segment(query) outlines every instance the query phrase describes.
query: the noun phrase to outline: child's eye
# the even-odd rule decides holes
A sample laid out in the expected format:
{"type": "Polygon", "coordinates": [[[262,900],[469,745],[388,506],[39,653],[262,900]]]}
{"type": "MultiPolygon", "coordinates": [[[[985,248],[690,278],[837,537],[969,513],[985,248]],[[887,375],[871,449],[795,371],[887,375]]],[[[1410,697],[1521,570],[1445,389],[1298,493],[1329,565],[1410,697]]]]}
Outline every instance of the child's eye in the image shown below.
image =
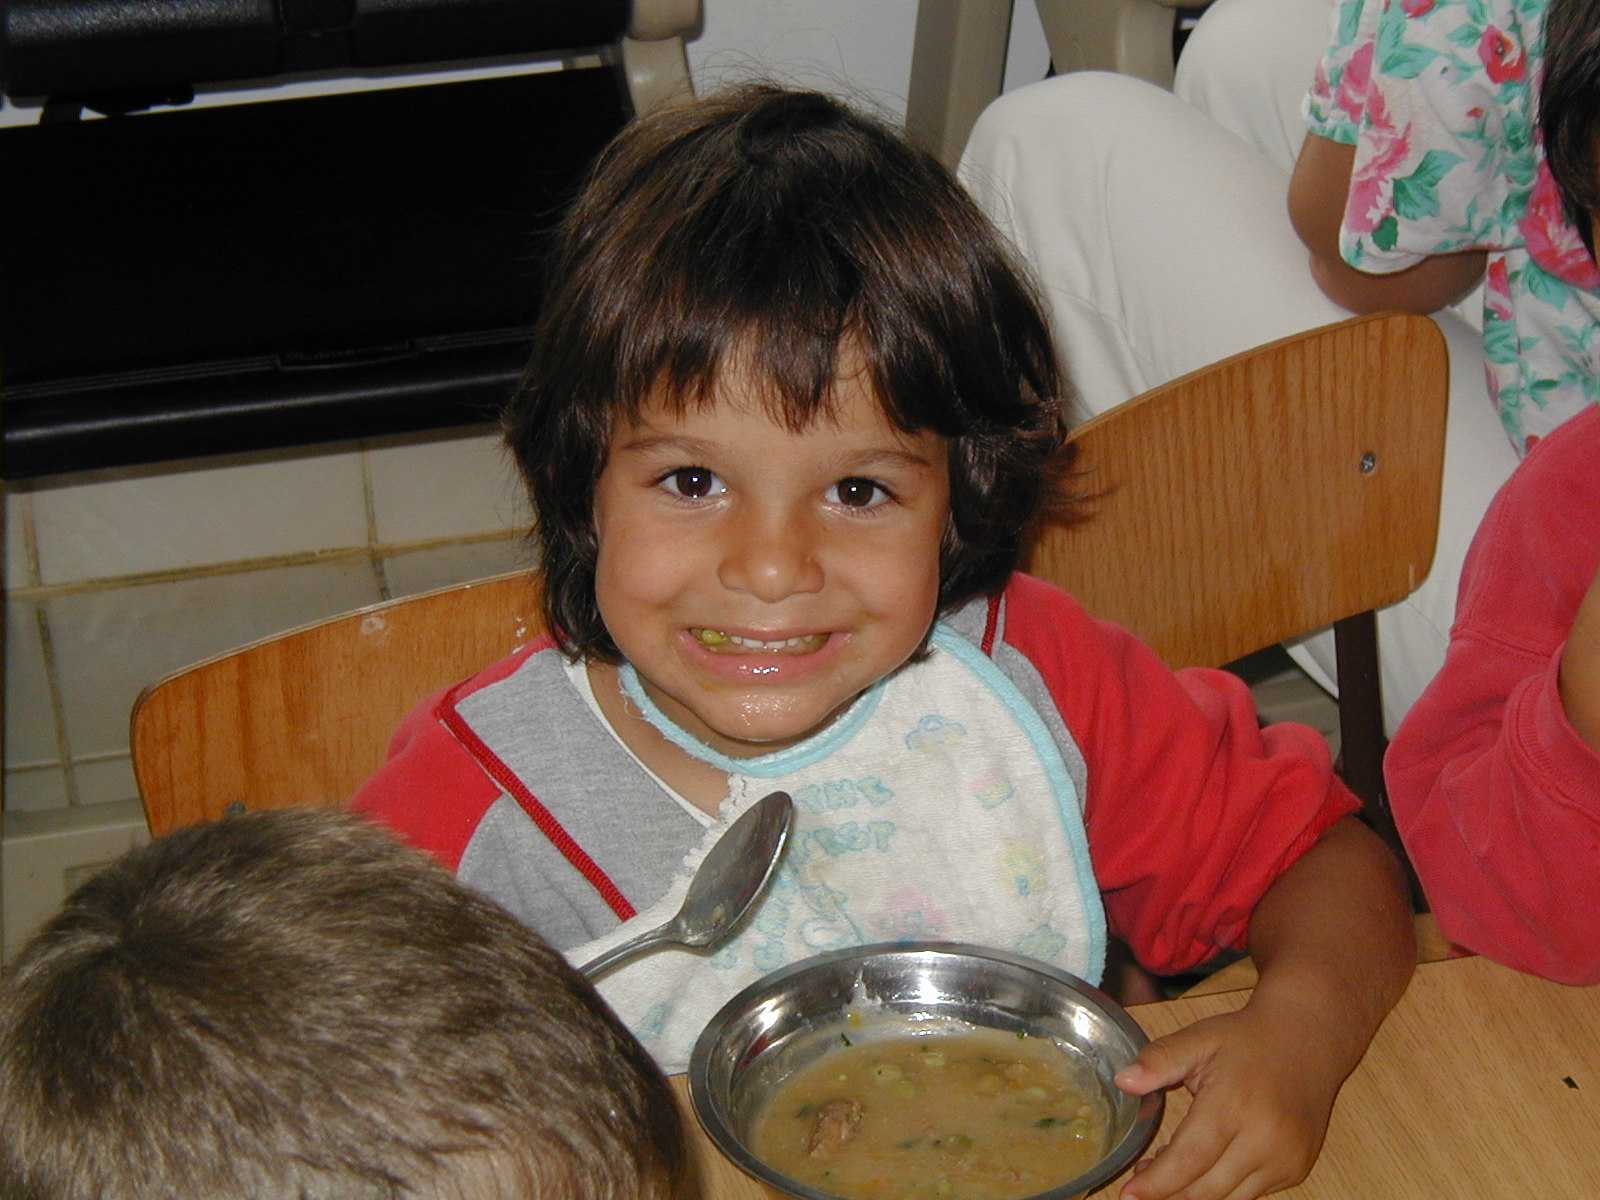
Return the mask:
{"type": "Polygon", "coordinates": [[[725,490],[725,484],[710,470],[697,467],[677,469],[667,475],[659,482],[669,491],[684,498],[699,499],[719,495],[725,490]]]}
{"type": "Polygon", "coordinates": [[[853,477],[839,481],[829,489],[829,500],[848,508],[865,509],[875,507],[887,501],[889,496],[886,490],[880,485],[868,479],[853,477]]]}

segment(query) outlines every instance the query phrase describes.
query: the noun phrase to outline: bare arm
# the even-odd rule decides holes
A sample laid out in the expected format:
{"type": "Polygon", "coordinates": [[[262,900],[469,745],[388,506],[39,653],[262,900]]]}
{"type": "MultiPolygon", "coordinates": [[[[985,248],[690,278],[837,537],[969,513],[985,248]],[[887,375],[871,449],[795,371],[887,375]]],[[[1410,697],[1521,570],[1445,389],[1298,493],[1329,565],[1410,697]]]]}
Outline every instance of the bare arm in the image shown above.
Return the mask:
{"type": "Polygon", "coordinates": [[[1250,922],[1250,949],[1261,975],[1250,1004],[1281,1005],[1314,1013],[1329,1065],[1341,1080],[1356,1065],[1382,1021],[1406,987],[1415,965],[1414,931],[1400,866],[1380,839],[1352,817],[1337,824],[1268,889],[1250,922]]]}
{"type": "Polygon", "coordinates": [[[1188,1195],[1246,1200],[1299,1182],[1308,1173],[1319,1152],[1337,1092],[1409,980],[1415,961],[1414,935],[1398,865],[1378,838],[1350,817],[1335,825],[1266,891],[1250,923],[1250,948],[1261,975],[1249,1002],[1238,1012],[1206,1019],[1150,1044],[1115,1080],[1122,1089],[1139,1094],[1182,1082],[1196,1099],[1168,1146],[1140,1167],[1122,1191],[1123,1200],[1159,1200],[1188,1195]]]}
{"type": "Polygon", "coordinates": [[[1292,225],[1309,252],[1311,274],[1321,290],[1336,303],[1353,312],[1366,313],[1390,310],[1427,314],[1450,305],[1469,293],[1484,273],[1487,255],[1481,250],[1433,256],[1405,270],[1388,274],[1369,274],[1348,266],[1339,255],[1339,235],[1356,149],[1310,133],[1306,135],[1289,187],[1289,211],[1292,225]]]}

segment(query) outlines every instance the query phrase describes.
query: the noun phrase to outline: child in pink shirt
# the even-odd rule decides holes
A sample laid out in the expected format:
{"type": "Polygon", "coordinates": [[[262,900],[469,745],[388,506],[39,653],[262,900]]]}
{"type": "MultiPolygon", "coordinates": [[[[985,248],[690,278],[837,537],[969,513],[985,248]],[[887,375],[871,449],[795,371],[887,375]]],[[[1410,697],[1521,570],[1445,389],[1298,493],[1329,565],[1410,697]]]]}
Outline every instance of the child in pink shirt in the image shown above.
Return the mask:
{"type": "Polygon", "coordinates": [[[1571,983],[1600,984],[1600,715],[1600,407],[1592,406],[1538,442],[1492,502],[1463,566],[1456,617],[1444,666],[1398,728],[1385,761],[1385,772],[1396,822],[1443,933],[1462,946],[1528,971],[1571,983]]]}
{"type": "MultiPolygon", "coordinates": [[[[1530,441],[1529,455],[1495,496],[1464,562],[1445,665],[1397,731],[1384,766],[1394,815],[1443,932],[1463,946],[1528,971],[1573,983],[1600,983],[1600,769],[1600,413],[1591,389],[1584,409],[1546,437],[1530,441]]],[[[1539,110],[1540,135],[1565,214],[1593,256],[1591,214],[1600,209],[1596,132],[1600,109],[1600,4],[1595,0],[1552,0],[1544,25],[1545,63],[1539,110]]],[[[1599,331],[1592,327],[1570,343],[1570,352],[1594,364],[1599,331]]]]}

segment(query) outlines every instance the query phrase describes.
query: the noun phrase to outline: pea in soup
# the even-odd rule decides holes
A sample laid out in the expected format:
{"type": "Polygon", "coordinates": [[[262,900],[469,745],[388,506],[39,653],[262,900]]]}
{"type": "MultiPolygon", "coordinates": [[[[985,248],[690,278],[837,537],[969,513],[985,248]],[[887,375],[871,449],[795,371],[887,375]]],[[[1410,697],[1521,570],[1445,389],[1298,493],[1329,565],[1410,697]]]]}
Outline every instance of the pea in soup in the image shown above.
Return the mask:
{"type": "Polygon", "coordinates": [[[896,1036],[857,1042],[842,1034],[839,1047],[783,1083],[753,1122],[752,1147],[760,1158],[792,1179],[848,1200],[1016,1200],[1055,1187],[1091,1168],[1106,1153],[1110,1108],[1090,1067],[1077,1056],[1048,1039],[961,1025],[960,1031],[896,1036]]]}

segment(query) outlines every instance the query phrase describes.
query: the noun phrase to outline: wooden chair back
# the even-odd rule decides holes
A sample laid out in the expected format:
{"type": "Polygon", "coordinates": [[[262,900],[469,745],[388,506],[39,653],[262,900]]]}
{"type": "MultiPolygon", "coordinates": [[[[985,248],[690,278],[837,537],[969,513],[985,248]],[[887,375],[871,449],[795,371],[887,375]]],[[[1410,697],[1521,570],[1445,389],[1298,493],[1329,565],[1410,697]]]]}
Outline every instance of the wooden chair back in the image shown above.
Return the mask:
{"type": "Polygon", "coordinates": [[[544,630],[537,576],[524,571],[379,604],[268,638],[188,667],[143,690],[132,711],[130,738],[134,770],[152,836],[221,816],[232,808],[332,807],[344,802],[383,761],[390,738],[404,714],[424,696],[464,678],[539,636],[544,630]]]}
{"type": "MultiPolygon", "coordinates": [[[[1387,314],[1352,319],[1296,335],[1218,362],[1118,406],[1078,428],[1080,484],[1093,498],[1089,520],[1045,532],[1032,552],[1027,569],[1066,587],[1093,612],[1135,631],[1172,666],[1220,666],[1257,650],[1332,625],[1337,656],[1341,775],[1362,800],[1365,818],[1404,861],[1404,851],[1388,810],[1381,771],[1386,742],[1381,703],[1375,611],[1414,592],[1431,568],[1440,511],[1448,365],[1443,336],[1428,317],[1387,314]]],[[[1413,900],[1423,899],[1413,878],[1413,900]]]]}
{"type": "Polygon", "coordinates": [[[1078,427],[1078,486],[1091,496],[1088,520],[1042,534],[1026,568],[1067,588],[1092,612],[1133,630],[1172,666],[1220,666],[1245,654],[1404,598],[1420,584],[1431,566],[1438,523],[1446,397],[1443,335],[1427,317],[1386,315],[1351,320],[1291,337],[1216,363],[1131,400],[1078,427]]]}
{"type": "MultiPolygon", "coordinates": [[[[1079,428],[1081,485],[1096,494],[1091,520],[1043,534],[1027,565],[1149,641],[1172,666],[1214,664],[1406,596],[1428,572],[1437,522],[1444,415],[1444,348],[1436,327],[1423,317],[1358,318],[1228,359],[1129,402],[1079,428]]],[[[190,667],[144,690],[132,713],[133,765],[152,834],[244,809],[337,805],[380,765],[397,722],[420,698],[500,658],[542,633],[537,579],[520,573],[381,604],[267,639],[190,667]]]]}

